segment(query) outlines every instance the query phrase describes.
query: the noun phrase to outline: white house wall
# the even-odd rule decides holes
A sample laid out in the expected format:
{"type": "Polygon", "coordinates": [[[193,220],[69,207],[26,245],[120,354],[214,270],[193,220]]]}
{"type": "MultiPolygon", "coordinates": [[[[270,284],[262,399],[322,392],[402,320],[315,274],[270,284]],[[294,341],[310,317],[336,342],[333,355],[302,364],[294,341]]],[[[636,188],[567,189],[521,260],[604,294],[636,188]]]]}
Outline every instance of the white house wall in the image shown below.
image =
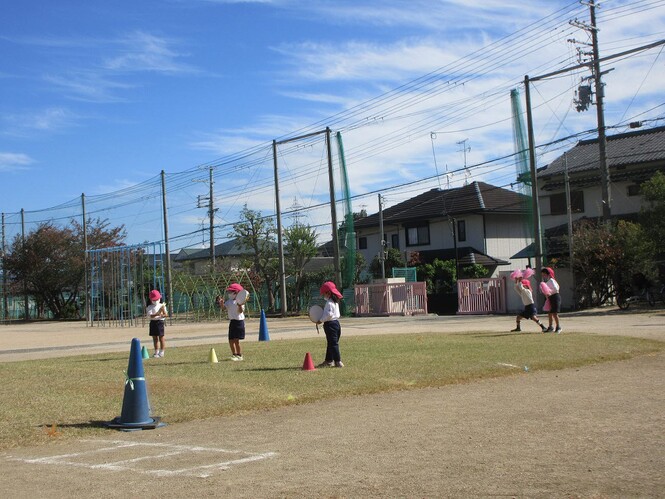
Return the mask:
{"type": "MultiPolygon", "coordinates": [[[[628,196],[628,187],[635,184],[629,181],[611,182],[611,209],[612,215],[623,215],[639,213],[644,201],[642,196],[628,196]]],[[[580,213],[572,213],[572,219],[603,217],[602,200],[602,192],[600,184],[583,188],[584,204],[584,212],[580,213]]],[[[550,196],[566,192],[562,189],[557,191],[549,191],[539,197],[542,228],[546,229],[567,224],[568,219],[566,214],[556,215],[552,215],[550,209],[550,196]]],[[[572,189],[576,190],[573,181],[571,183],[572,189]]]]}
{"type": "MultiPolygon", "coordinates": [[[[495,215],[486,215],[486,235],[485,240],[486,244],[485,253],[491,256],[505,260],[510,261],[510,257],[522,250],[534,241],[528,236],[532,231],[528,217],[521,217],[517,216],[511,217],[495,215]]],[[[516,260],[511,262],[516,265],[520,263],[516,260]]]]}

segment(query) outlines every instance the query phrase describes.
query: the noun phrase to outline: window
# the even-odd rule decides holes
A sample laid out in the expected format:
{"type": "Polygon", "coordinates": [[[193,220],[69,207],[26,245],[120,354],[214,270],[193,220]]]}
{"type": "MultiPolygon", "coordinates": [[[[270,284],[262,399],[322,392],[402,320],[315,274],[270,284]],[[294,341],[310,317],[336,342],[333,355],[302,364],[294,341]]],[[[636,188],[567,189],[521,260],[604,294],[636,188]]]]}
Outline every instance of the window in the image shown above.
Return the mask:
{"type": "Polygon", "coordinates": [[[359,237],[358,242],[358,249],[363,250],[363,249],[367,249],[367,237],[359,237]]]}
{"type": "MultiPolygon", "coordinates": [[[[550,195],[550,215],[564,215],[567,213],[566,204],[566,198],[565,193],[561,193],[557,194],[550,195]]],[[[571,194],[571,213],[580,213],[584,212],[584,200],[583,191],[573,191],[571,194]]]]}
{"type": "Polygon", "coordinates": [[[627,194],[629,197],[636,196],[640,195],[640,185],[634,184],[633,185],[629,185],[627,188],[627,194]]]}
{"type": "Polygon", "coordinates": [[[466,241],[466,225],[464,220],[458,220],[457,223],[457,241],[462,242],[466,241]]]}
{"type": "Polygon", "coordinates": [[[397,249],[399,249],[399,234],[392,234],[391,237],[391,247],[397,249]]]}
{"type": "Polygon", "coordinates": [[[405,227],[406,237],[406,246],[427,245],[430,243],[429,232],[429,226],[427,222],[407,226],[405,227]]]}

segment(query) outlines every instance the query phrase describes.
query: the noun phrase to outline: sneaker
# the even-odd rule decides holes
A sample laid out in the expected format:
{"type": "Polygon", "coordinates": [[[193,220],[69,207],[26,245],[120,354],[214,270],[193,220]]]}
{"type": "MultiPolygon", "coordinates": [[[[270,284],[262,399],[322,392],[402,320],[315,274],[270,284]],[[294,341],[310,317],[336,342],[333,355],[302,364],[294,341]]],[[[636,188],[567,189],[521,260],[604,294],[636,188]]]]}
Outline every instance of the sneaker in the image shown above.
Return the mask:
{"type": "Polygon", "coordinates": [[[335,362],[334,366],[338,368],[340,368],[344,367],[344,364],[340,361],[336,361],[338,362],[335,362]]]}
{"type": "Polygon", "coordinates": [[[552,326],[548,326],[546,330],[544,330],[545,333],[552,332],[554,332],[554,330],[552,326]]]}
{"type": "Polygon", "coordinates": [[[543,333],[545,333],[549,330],[548,329],[546,326],[542,325],[540,326],[543,333]]]}
{"type": "Polygon", "coordinates": [[[158,355],[159,358],[163,358],[164,356],[164,351],[160,351],[158,355]]]}
{"type": "Polygon", "coordinates": [[[334,363],[331,361],[325,361],[323,362],[316,367],[318,368],[334,367],[334,363]]]}
{"type": "Polygon", "coordinates": [[[236,361],[243,361],[244,359],[242,355],[236,355],[235,358],[236,361]]]}
{"type": "Polygon", "coordinates": [[[158,351],[156,351],[153,356],[153,358],[159,358],[160,356],[160,352],[158,351]]]}
{"type": "Polygon", "coordinates": [[[235,355],[232,355],[231,359],[232,361],[236,361],[240,360],[237,355],[233,354],[235,355]]]}
{"type": "Polygon", "coordinates": [[[520,327],[516,327],[516,328],[511,330],[510,332],[521,332],[521,328],[520,327]]]}
{"type": "Polygon", "coordinates": [[[560,334],[562,332],[562,328],[561,327],[557,327],[555,330],[556,335],[557,334],[560,334]]]}

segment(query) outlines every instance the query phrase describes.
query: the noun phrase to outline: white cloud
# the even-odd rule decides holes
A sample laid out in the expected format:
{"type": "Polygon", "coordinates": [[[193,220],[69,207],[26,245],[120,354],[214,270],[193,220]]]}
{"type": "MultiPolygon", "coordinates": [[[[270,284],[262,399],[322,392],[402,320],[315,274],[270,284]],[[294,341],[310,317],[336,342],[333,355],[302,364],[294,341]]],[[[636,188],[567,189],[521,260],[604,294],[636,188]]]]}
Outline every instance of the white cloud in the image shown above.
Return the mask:
{"type": "Polygon", "coordinates": [[[18,153],[0,152],[0,171],[8,172],[26,170],[34,163],[34,160],[27,155],[22,153],[18,153]]]}
{"type": "Polygon", "coordinates": [[[4,124],[2,133],[7,136],[23,137],[32,135],[36,132],[41,132],[56,133],[71,127],[76,126],[81,117],[67,108],[59,107],[52,107],[32,113],[25,113],[18,115],[7,115],[3,116],[2,120],[4,124]]]}
{"type": "Polygon", "coordinates": [[[103,67],[108,70],[114,72],[120,71],[129,72],[149,71],[163,73],[189,73],[196,72],[195,68],[180,61],[188,55],[180,53],[173,49],[174,41],[141,31],[136,31],[118,39],[114,42],[124,48],[122,54],[104,58],[103,67]]]}

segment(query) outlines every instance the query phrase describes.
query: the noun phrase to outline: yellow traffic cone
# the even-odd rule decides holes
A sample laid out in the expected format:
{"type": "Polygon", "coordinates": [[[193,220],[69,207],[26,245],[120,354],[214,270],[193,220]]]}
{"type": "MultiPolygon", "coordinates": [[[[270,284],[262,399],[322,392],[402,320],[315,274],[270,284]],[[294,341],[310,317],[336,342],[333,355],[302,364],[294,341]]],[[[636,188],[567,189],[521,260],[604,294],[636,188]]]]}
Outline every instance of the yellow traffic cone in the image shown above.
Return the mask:
{"type": "Polygon", "coordinates": [[[218,359],[215,352],[214,348],[212,348],[210,349],[209,358],[209,363],[218,363],[218,359]]]}

